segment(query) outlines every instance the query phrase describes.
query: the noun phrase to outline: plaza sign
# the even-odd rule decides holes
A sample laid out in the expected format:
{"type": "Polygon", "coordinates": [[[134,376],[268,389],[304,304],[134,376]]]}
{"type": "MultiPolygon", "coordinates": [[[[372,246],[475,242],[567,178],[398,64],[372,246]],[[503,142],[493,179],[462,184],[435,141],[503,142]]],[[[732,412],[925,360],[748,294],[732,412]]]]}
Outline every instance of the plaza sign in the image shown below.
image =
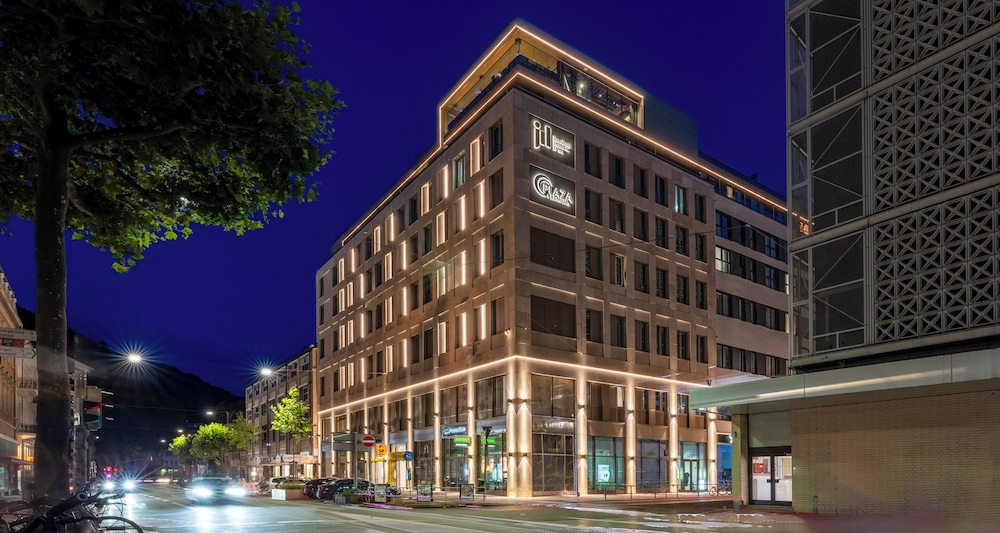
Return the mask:
{"type": "Polygon", "coordinates": [[[533,151],[543,153],[570,167],[575,167],[575,158],[574,154],[575,136],[571,133],[540,118],[533,115],[529,115],[531,121],[532,137],[531,147],[533,151]]]}
{"type": "Polygon", "coordinates": [[[576,212],[575,183],[553,173],[531,165],[530,170],[531,192],[530,197],[532,201],[551,207],[575,216],[576,212]]]}

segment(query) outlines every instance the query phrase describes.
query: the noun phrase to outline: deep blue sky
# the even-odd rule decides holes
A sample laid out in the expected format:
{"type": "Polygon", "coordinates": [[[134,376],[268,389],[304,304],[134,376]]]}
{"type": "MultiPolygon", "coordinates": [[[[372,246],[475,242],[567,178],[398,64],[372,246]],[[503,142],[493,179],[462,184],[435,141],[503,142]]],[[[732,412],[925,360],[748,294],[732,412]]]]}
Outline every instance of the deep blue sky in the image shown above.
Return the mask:
{"type": "MultiPolygon", "coordinates": [[[[328,79],[339,91],[347,106],[335,121],[334,158],[316,177],[321,184],[318,202],[286,206],[286,217],[243,237],[212,228],[197,227],[189,240],[157,244],[146,253],[146,258],[125,275],[113,272],[111,257],[82,242],[67,242],[69,326],[90,337],[120,347],[143,346],[148,357],[197,375],[240,396],[262,362],[280,363],[315,341],[314,277],[336,239],[397,181],[434,143],[436,105],[458,79],[513,20],[520,17],[698,120],[701,149],[745,174],[758,174],[762,182],[777,190],[784,191],[784,2],[733,0],[570,2],[558,1],[448,2],[299,0],[302,10],[298,33],[312,45],[310,77],[328,79]]],[[[16,220],[11,225],[12,236],[0,236],[0,262],[22,307],[36,309],[32,225],[16,220]]]]}

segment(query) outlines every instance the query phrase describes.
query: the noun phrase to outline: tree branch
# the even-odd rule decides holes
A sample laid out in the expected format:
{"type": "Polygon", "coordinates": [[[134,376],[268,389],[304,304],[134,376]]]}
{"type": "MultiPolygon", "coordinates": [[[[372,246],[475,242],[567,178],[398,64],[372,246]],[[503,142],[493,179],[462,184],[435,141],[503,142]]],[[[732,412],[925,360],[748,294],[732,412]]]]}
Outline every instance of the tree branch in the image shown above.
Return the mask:
{"type": "Polygon", "coordinates": [[[151,127],[137,127],[119,128],[81,134],[70,135],[68,146],[72,149],[81,148],[87,146],[98,145],[116,141],[123,141],[144,140],[159,137],[183,130],[192,131],[201,126],[203,122],[194,119],[170,121],[163,125],[158,125],[151,127]]]}

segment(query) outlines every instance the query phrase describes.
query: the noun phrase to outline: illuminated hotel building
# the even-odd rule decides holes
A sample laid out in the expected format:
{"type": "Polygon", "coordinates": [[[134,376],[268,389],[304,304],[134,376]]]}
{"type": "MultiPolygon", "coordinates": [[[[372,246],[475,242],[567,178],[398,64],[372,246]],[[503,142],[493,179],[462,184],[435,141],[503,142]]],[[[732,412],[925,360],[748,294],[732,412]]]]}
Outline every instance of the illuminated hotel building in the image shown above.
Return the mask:
{"type": "Polygon", "coordinates": [[[698,152],[694,122],[596,63],[529,26],[515,22],[439,104],[437,145],[344,235],[316,276],[318,383],[315,393],[323,475],[360,476],[405,487],[476,485],[494,493],[519,496],[580,491],[703,490],[728,475],[731,423],[725,415],[689,409],[689,393],[710,384],[785,374],[788,349],[784,199],[698,152]],[[371,434],[383,445],[366,449],[343,441],[353,435],[371,434]]]}
{"type": "Polygon", "coordinates": [[[791,229],[791,376],[695,391],[692,406],[711,408],[729,404],[738,436],[734,443],[735,500],[784,504],[809,512],[936,516],[995,524],[1000,521],[1000,363],[1000,128],[1000,3],[995,0],[888,1],[834,0],[787,1],[788,170],[791,229]]]}

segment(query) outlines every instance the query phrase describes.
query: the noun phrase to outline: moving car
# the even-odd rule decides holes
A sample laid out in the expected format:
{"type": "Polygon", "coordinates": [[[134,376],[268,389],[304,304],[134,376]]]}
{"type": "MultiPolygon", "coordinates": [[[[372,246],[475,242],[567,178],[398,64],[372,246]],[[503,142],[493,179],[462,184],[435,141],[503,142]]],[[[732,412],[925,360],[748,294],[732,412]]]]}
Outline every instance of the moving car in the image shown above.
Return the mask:
{"type": "MultiPolygon", "coordinates": [[[[353,489],[355,485],[355,481],[352,477],[345,479],[340,479],[328,482],[319,486],[317,490],[317,499],[333,499],[336,494],[341,494],[349,489],[353,489]]],[[[369,490],[371,484],[365,480],[359,480],[357,488],[361,491],[369,490]]]]}
{"type": "Polygon", "coordinates": [[[340,478],[332,477],[320,478],[310,480],[305,483],[303,487],[303,494],[311,499],[318,499],[318,490],[321,485],[330,482],[335,481],[340,478]]]}
{"type": "Polygon", "coordinates": [[[243,487],[229,478],[224,476],[208,476],[204,477],[196,477],[185,486],[185,493],[188,500],[194,503],[226,501],[242,501],[247,493],[243,487]]]}

